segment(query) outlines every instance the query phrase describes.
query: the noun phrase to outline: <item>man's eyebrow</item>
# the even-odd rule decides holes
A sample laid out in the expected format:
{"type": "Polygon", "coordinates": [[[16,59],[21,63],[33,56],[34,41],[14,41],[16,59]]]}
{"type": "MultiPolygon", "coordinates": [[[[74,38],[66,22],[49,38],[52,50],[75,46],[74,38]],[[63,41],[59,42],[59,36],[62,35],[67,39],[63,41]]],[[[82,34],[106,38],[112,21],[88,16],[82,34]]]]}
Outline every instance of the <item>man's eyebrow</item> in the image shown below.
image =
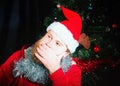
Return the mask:
{"type": "Polygon", "coordinates": [[[48,34],[49,35],[53,37],[53,36],[49,31],[48,34]]]}

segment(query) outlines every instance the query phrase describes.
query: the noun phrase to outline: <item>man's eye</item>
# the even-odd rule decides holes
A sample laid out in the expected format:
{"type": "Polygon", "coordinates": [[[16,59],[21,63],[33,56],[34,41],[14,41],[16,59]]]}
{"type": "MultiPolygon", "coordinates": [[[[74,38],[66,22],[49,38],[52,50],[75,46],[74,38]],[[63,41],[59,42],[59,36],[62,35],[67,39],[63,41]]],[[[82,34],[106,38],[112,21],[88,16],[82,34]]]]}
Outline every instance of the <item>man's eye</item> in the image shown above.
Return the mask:
{"type": "Polygon", "coordinates": [[[58,42],[56,42],[56,45],[60,46],[60,43],[58,42]]]}
{"type": "Polygon", "coordinates": [[[48,34],[48,38],[51,38],[50,34],[49,36],[48,34]]]}

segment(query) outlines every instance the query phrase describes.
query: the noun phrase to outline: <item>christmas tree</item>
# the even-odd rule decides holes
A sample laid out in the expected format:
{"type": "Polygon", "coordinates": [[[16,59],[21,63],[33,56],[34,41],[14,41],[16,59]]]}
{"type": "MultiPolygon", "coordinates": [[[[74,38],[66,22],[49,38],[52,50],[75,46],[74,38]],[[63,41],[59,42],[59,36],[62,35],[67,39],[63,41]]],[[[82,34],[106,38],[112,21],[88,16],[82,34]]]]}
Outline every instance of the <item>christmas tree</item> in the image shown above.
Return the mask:
{"type": "Polygon", "coordinates": [[[82,32],[86,33],[90,38],[91,45],[89,49],[85,49],[84,47],[80,46],[76,49],[76,52],[72,54],[72,55],[78,59],[79,59],[78,64],[82,66],[83,71],[82,82],[82,86],[98,86],[97,82],[100,86],[104,84],[100,84],[99,82],[100,78],[101,80],[105,77],[100,76],[104,73],[109,73],[109,71],[111,71],[115,69],[115,72],[117,69],[117,73],[120,69],[120,58],[119,60],[120,52],[120,48],[119,44],[120,36],[119,20],[117,15],[115,15],[116,14],[115,12],[117,11],[114,11],[114,15],[112,15],[111,10],[113,8],[109,8],[109,7],[104,0],[63,0],[54,0],[53,3],[50,14],[46,17],[44,21],[44,25],[47,27],[51,22],[56,21],[60,21],[64,19],[64,17],[60,9],[57,8],[57,5],[62,5],[77,12],[81,15],[83,22],[83,28],[82,32]]]}

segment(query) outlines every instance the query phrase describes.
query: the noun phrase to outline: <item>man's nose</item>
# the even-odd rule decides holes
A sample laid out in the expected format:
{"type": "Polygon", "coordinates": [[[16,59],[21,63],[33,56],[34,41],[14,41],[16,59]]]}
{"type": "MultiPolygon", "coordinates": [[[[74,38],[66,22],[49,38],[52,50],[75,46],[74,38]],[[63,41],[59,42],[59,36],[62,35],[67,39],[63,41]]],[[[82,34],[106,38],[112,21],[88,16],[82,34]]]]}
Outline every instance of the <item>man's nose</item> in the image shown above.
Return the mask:
{"type": "Polygon", "coordinates": [[[52,46],[54,43],[54,41],[52,40],[49,41],[45,44],[50,47],[52,47],[52,46]]]}
{"type": "Polygon", "coordinates": [[[51,40],[52,39],[44,38],[42,41],[43,44],[46,44],[50,42],[51,40]]]}

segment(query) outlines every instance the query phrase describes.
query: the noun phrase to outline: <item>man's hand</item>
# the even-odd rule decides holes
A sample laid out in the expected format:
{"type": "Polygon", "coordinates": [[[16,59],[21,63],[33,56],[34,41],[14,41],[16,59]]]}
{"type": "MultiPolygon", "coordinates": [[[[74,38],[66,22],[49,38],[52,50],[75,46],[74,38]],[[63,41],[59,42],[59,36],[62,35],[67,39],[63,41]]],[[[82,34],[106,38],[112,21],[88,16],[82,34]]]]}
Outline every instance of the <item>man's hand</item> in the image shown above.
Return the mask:
{"type": "Polygon", "coordinates": [[[89,36],[88,36],[84,33],[83,33],[80,35],[79,42],[84,48],[89,49],[90,47],[90,41],[89,36]]]}
{"type": "Polygon", "coordinates": [[[37,48],[37,53],[35,53],[35,55],[44,65],[50,72],[51,73],[55,72],[55,71],[61,67],[60,63],[63,55],[58,56],[56,55],[55,54],[53,50],[45,44],[41,45],[41,46],[37,48]]]}

